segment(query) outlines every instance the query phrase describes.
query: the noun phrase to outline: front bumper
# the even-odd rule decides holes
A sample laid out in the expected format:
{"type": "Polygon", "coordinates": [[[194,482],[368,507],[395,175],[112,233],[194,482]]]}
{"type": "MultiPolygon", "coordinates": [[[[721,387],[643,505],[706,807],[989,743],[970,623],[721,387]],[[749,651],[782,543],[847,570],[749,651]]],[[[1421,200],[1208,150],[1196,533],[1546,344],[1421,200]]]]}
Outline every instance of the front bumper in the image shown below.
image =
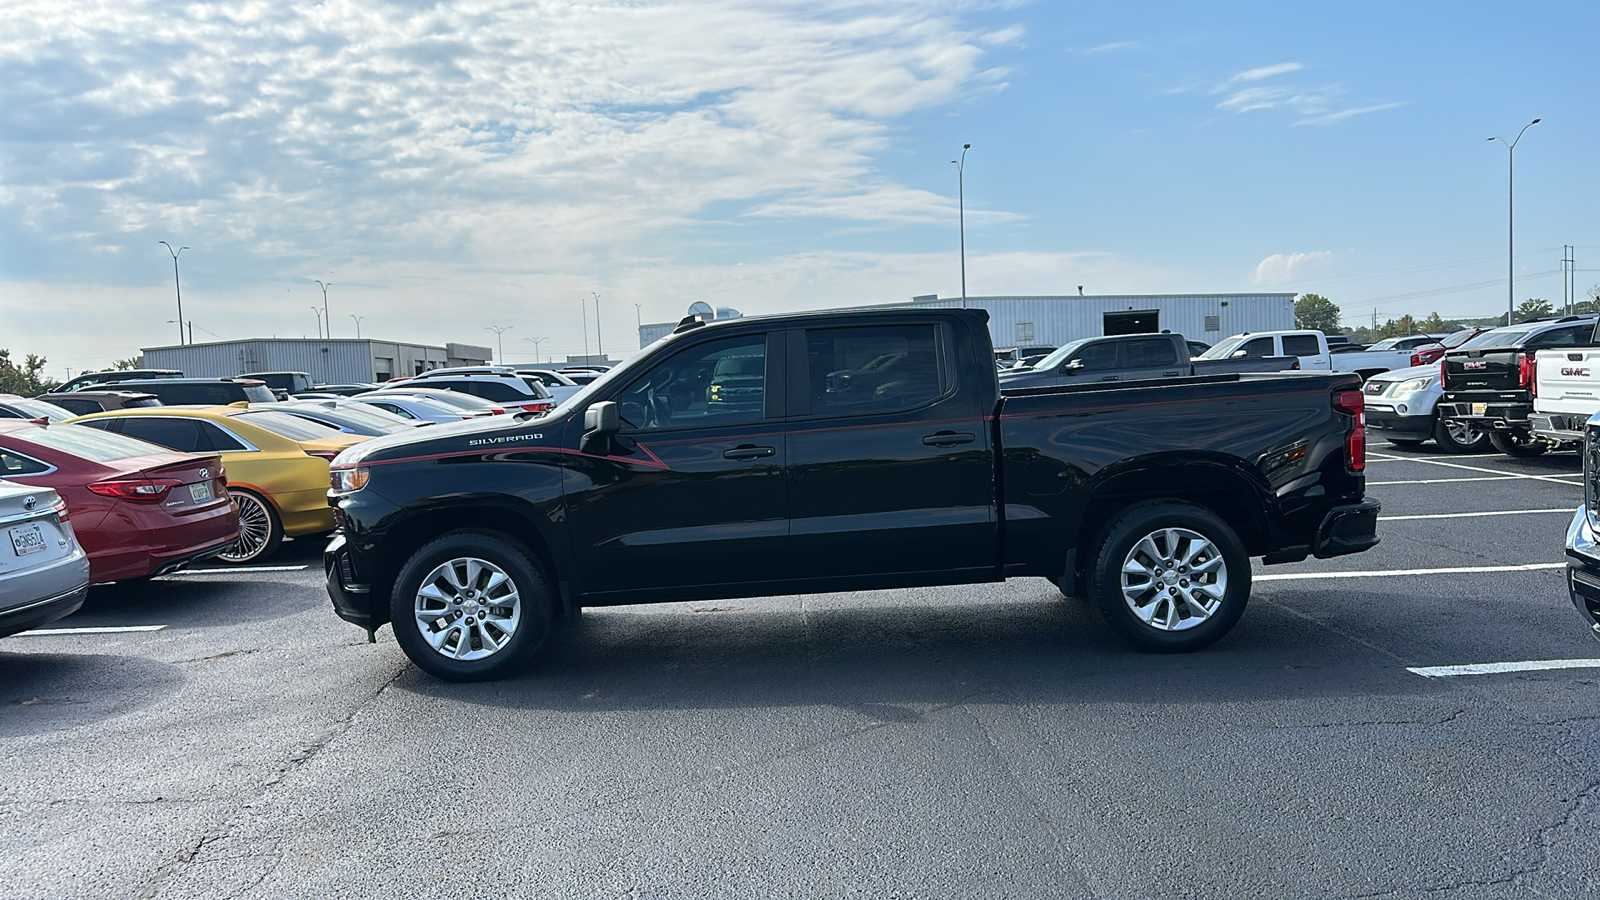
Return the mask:
{"type": "Polygon", "coordinates": [[[1367,427],[1382,436],[1403,439],[1425,440],[1432,437],[1434,418],[1431,410],[1425,413],[1413,415],[1400,413],[1393,405],[1368,403],[1365,408],[1366,422],[1367,427]]]}
{"type": "Polygon", "coordinates": [[[1369,498],[1355,504],[1335,507],[1326,514],[1318,530],[1313,547],[1313,555],[1318,558],[1326,558],[1365,551],[1376,545],[1380,539],[1377,534],[1377,521],[1381,505],[1378,500],[1369,498]]]}
{"type": "Polygon", "coordinates": [[[1566,542],[1567,568],[1567,584],[1571,601],[1589,626],[1593,635],[1600,641],[1600,543],[1588,522],[1585,508],[1579,507],[1569,527],[1566,542]]]}
{"type": "Polygon", "coordinates": [[[342,619],[366,630],[371,638],[380,623],[371,605],[375,602],[370,583],[362,580],[345,535],[339,531],[333,535],[324,551],[324,565],[327,588],[335,613],[342,619]]]}

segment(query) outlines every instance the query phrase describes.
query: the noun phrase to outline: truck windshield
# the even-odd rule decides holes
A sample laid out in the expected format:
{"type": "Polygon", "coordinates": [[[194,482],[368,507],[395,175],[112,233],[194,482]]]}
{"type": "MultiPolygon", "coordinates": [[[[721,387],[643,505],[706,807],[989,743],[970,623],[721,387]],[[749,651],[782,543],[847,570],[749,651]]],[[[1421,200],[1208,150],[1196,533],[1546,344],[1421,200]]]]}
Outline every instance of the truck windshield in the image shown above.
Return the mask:
{"type": "Polygon", "coordinates": [[[1033,364],[1032,368],[1038,370],[1047,370],[1055,368],[1068,359],[1091,339],[1086,338],[1067,343],[1033,364]]]}
{"type": "Polygon", "coordinates": [[[1225,359],[1247,339],[1248,335],[1237,335],[1223,340],[1214,345],[1204,352],[1199,358],[1206,359],[1225,359]]]}

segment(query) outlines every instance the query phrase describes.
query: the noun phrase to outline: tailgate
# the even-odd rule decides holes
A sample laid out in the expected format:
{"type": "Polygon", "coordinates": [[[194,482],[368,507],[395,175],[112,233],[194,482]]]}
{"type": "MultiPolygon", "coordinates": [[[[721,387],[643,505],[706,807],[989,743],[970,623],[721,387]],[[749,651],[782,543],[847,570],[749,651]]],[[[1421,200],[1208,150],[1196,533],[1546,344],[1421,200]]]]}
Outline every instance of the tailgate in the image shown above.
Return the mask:
{"type": "Polygon", "coordinates": [[[161,505],[172,512],[180,514],[193,509],[210,508],[230,501],[223,478],[224,470],[219,455],[196,455],[189,459],[147,468],[141,474],[145,477],[167,483],[177,481],[178,485],[170,487],[161,505]]]}
{"type": "Polygon", "coordinates": [[[1540,412],[1588,415],[1600,410],[1600,351],[1581,349],[1540,350],[1536,357],[1536,407],[1540,412]]]}
{"type": "Polygon", "coordinates": [[[1517,350],[1491,349],[1479,351],[1452,351],[1444,357],[1444,390],[1448,392],[1481,391],[1515,391],[1521,389],[1520,372],[1522,352],[1517,350]]]}

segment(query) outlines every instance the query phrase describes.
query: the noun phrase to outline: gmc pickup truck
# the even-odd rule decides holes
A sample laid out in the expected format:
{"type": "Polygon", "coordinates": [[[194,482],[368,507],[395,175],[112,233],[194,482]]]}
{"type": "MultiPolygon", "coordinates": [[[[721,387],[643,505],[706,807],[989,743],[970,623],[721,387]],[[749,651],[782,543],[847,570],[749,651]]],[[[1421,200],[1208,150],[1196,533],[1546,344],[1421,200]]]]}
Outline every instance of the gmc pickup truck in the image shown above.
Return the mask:
{"type": "Polygon", "coordinates": [[[1548,348],[1578,349],[1596,346],[1596,316],[1588,315],[1522,323],[1484,332],[1444,355],[1441,365],[1444,394],[1437,408],[1440,420],[1470,424],[1489,432],[1491,442],[1498,451],[1516,457],[1537,456],[1556,444],[1536,434],[1532,421],[1539,352],[1548,348]]]}
{"type": "Polygon", "coordinates": [[[1259,358],[1191,359],[1188,341],[1181,335],[1166,332],[1084,338],[1067,344],[1027,368],[1013,368],[1000,373],[1000,387],[1005,391],[1028,387],[1040,387],[1096,381],[1131,381],[1199,375],[1275,372],[1299,368],[1298,359],[1277,357],[1259,358]]]}
{"type": "Polygon", "coordinates": [[[1360,552],[1376,544],[1377,502],[1364,496],[1365,441],[1358,379],[1352,375],[1210,376],[1026,390],[1001,397],[982,310],[883,310],[701,322],[694,317],[544,416],[494,417],[372,439],[341,453],[332,465],[330,497],[340,527],[324,552],[326,582],[338,616],[373,633],[386,622],[417,666],[449,681],[489,679],[515,671],[539,647],[554,619],[594,606],[990,582],[1017,576],[1046,576],[1066,595],[1092,599],[1119,634],[1144,651],[1192,651],[1209,645],[1231,630],[1249,599],[1252,556],[1274,563],[1360,552]],[[867,378],[839,378],[887,355],[904,355],[867,378]],[[737,393],[717,380],[733,369],[741,372],[737,393]]]}

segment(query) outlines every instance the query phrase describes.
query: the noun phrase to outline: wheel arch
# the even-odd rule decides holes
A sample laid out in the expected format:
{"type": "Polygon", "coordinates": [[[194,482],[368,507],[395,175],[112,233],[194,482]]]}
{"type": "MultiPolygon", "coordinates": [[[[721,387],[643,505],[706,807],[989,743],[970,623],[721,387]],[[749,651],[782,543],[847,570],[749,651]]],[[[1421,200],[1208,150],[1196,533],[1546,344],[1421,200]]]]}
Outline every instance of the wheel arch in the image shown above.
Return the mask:
{"type": "Polygon", "coordinates": [[[1269,490],[1241,459],[1225,457],[1170,456],[1145,461],[1106,475],[1091,487],[1072,547],[1077,547],[1075,580],[1089,561],[1085,557],[1102,530],[1125,509],[1143,503],[1167,500],[1186,502],[1206,508],[1222,518],[1236,534],[1250,556],[1267,554],[1270,532],[1266,516],[1269,490]]]}
{"type": "Polygon", "coordinates": [[[563,611],[563,573],[540,521],[542,517],[537,510],[519,504],[511,498],[461,498],[449,504],[414,511],[388,528],[370,576],[373,595],[385,601],[373,604],[373,612],[387,621],[388,599],[393,590],[395,578],[412,554],[431,540],[455,531],[481,531],[492,532],[527,550],[541,570],[552,591],[554,607],[552,613],[559,617],[563,611]]]}

